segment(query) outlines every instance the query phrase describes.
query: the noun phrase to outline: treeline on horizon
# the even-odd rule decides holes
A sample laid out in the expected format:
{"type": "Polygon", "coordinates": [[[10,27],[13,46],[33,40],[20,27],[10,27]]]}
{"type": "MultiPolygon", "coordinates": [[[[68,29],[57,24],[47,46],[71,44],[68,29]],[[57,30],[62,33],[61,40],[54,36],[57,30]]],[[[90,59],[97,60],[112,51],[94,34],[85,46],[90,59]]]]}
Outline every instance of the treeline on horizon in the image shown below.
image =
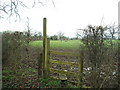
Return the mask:
{"type": "MultiPolygon", "coordinates": [[[[65,40],[79,40],[85,37],[83,36],[85,35],[82,35],[86,33],[82,33],[87,29],[88,29],[89,26],[96,27],[98,26],[96,26],[88,25],[87,28],[83,29],[79,29],[76,33],[76,36],[74,37],[68,37],[64,35],[64,32],[58,32],[54,35],[49,36],[47,37],[51,39],[49,40],[62,40],[60,41],[65,40]]],[[[23,36],[27,37],[25,36],[29,37],[29,39],[33,41],[34,40],[42,40],[43,34],[42,36],[42,32],[37,32],[31,33],[31,31],[29,30],[23,32],[19,31],[5,30],[7,31],[0,32],[0,33],[5,34],[6,33],[13,34],[17,34],[23,36]]],[[[116,40],[118,39],[118,28],[113,25],[114,26],[104,26],[106,27],[100,26],[104,28],[104,39],[107,40],[111,39],[116,40]]]]}

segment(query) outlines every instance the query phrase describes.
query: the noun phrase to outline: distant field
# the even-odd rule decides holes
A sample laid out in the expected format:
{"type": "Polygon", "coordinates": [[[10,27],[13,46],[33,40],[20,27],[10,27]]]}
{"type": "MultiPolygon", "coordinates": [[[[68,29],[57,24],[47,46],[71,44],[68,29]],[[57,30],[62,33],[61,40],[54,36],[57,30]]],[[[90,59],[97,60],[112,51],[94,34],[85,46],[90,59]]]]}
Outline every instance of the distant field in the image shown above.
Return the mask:
{"type": "MultiPolygon", "coordinates": [[[[81,44],[83,43],[79,40],[70,40],[66,41],[54,40],[50,40],[50,48],[53,49],[78,49],[80,45],[81,44]]],[[[33,41],[29,43],[31,44],[29,45],[36,47],[42,47],[42,41],[33,41]]]]}
{"type": "MultiPolygon", "coordinates": [[[[54,40],[50,40],[50,48],[53,49],[73,49],[71,50],[79,49],[79,48],[82,43],[80,40],[70,40],[66,41],[54,40]]],[[[42,47],[42,42],[44,41],[40,40],[42,41],[38,40],[40,41],[34,41],[30,42],[30,46],[38,47],[42,47]]],[[[112,41],[116,48],[118,40],[112,40],[112,41]]],[[[108,45],[109,47],[110,43],[110,40],[105,40],[104,43],[105,41],[106,45],[108,45]]]]}

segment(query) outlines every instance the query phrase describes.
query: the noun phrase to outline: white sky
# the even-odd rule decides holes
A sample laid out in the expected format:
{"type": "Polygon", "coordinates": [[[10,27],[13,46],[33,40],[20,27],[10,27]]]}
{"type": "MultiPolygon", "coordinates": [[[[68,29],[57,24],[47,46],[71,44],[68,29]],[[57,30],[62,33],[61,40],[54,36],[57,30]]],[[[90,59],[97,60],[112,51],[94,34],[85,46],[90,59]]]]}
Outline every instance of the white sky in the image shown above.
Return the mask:
{"type": "MultiPolygon", "coordinates": [[[[115,22],[117,25],[118,21],[118,1],[120,0],[54,0],[55,6],[56,6],[55,8],[50,0],[45,0],[48,1],[45,6],[39,5],[38,4],[33,8],[26,9],[22,9],[20,10],[21,16],[21,21],[15,22],[12,21],[12,19],[10,23],[9,20],[0,20],[0,31],[10,30],[17,31],[25,31],[25,30],[27,18],[28,16],[30,20],[30,25],[32,29],[31,31],[34,32],[38,31],[42,32],[42,26],[43,28],[42,22],[43,24],[43,18],[46,17],[47,19],[47,33],[50,37],[50,35],[58,34],[56,33],[60,31],[65,33],[64,34],[65,36],[74,37],[75,37],[77,29],[84,28],[88,25],[90,24],[93,25],[100,25],[101,23],[102,18],[103,18],[102,25],[106,25],[111,24],[115,22]]],[[[32,6],[32,2],[29,1],[31,0],[22,0],[27,4],[29,4],[29,6],[32,6]]]]}

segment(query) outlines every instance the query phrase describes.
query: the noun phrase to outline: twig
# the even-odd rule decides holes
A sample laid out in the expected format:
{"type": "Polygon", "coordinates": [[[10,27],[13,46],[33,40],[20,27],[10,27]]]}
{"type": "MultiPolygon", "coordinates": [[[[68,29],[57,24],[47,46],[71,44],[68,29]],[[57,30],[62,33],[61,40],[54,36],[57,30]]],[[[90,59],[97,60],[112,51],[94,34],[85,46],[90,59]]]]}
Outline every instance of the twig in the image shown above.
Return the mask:
{"type": "Polygon", "coordinates": [[[98,90],[100,90],[102,87],[104,83],[108,77],[110,73],[110,71],[106,77],[105,77],[98,90]]]}

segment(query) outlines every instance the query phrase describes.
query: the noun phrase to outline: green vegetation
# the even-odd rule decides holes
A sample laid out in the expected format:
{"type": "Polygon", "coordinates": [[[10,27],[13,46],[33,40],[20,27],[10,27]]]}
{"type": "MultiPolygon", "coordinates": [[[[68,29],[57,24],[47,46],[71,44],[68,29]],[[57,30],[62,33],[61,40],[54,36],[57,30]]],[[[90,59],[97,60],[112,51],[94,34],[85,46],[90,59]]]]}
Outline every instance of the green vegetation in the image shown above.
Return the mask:
{"type": "Polygon", "coordinates": [[[9,76],[2,76],[2,79],[5,80],[12,80],[14,77],[11,75],[7,75],[9,76]]]}
{"type": "MultiPolygon", "coordinates": [[[[85,87],[87,88],[88,86],[93,87],[96,82],[94,81],[99,81],[99,85],[97,85],[95,86],[107,87],[108,82],[110,86],[114,85],[113,86],[117,85],[115,80],[117,80],[117,74],[114,74],[114,78],[112,75],[110,76],[108,75],[109,71],[110,71],[111,74],[113,73],[117,73],[114,71],[117,71],[118,47],[118,41],[120,44],[119,40],[104,40],[104,42],[100,41],[101,39],[95,41],[94,39],[96,38],[92,37],[92,38],[88,38],[84,40],[58,40],[51,40],[50,43],[50,48],[53,49],[55,49],[51,52],[53,53],[49,52],[54,55],[52,57],[56,59],[59,58],[63,61],[50,61],[52,64],[53,65],[57,64],[57,69],[51,69],[49,70],[58,73],[66,74],[65,70],[63,73],[59,68],[63,67],[58,65],[59,63],[64,64],[65,64],[64,60],[67,62],[67,65],[71,65],[74,63],[70,63],[70,59],[74,60],[73,56],[72,58],[71,56],[75,54],[77,55],[77,53],[72,54],[71,55],[71,51],[73,53],[73,50],[81,50],[80,53],[82,59],[80,60],[84,60],[84,69],[85,67],[86,69],[83,79],[83,87],[85,87]],[[98,67],[101,67],[95,70],[94,68],[94,70],[100,73],[105,73],[105,74],[101,76],[95,80],[96,79],[95,76],[97,76],[97,73],[94,73],[94,77],[93,75],[92,77],[93,73],[91,69],[89,71],[87,68],[94,67],[96,66],[94,65],[98,65],[98,67]],[[66,51],[63,50],[68,50],[67,52],[69,53],[70,57],[65,57],[59,56],[57,57],[57,54],[64,55],[62,54],[67,55],[66,51]],[[105,78],[107,78],[103,76],[109,76],[112,79],[108,80],[104,79],[105,78]],[[58,50],[59,51],[59,48],[61,52],[55,52],[54,50],[58,50]],[[79,48],[80,44],[82,48],[79,48]],[[113,83],[109,83],[109,82],[115,82],[113,83]],[[109,69],[108,67],[110,67],[110,70],[109,69]],[[99,43],[103,42],[102,43],[102,44],[99,43]],[[94,59],[94,63],[93,61],[94,59]]],[[[4,57],[6,61],[3,65],[4,67],[2,71],[3,88],[52,88],[65,87],[61,85],[62,81],[60,80],[55,79],[51,78],[46,78],[38,77],[38,67],[37,69],[38,64],[37,60],[41,59],[40,55],[43,42],[41,40],[33,41],[26,38],[20,38],[16,39],[17,37],[13,34],[11,37],[10,41],[9,38],[9,36],[3,40],[4,42],[3,47],[4,45],[4,49],[3,50],[6,55],[4,55],[4,57]],[[14,39],[12,39],[12,36],[16,38],[14,39]],[[30,45],[31,47],[27,46],[30,45]],[[25,47],[22,46],[26,45],[25,46],[25,47]],[[29,42],[30,40],[30,44],[29,42]]],[[[70,81],[69,77],[67,81],[66,80],[65,89],[66,87],[71,88],[77,88],[77,84],[73,84],[73,83],[68,81],[70,81]]],[[[68,74],[76,74],[73,72],[68,72],[68,74]]],[[[82,68],[82,63],[81,66],[82,68]]],[[[70,68],[69,66],[68,69],[70,68]]]]}
{"type": "Polygon", "coordinates": [[[37,70],[34,68],[28,68],[22,69],[22,68],[18,70],[17,69],[17,73],[15,70],[11,70],[7,68],[4,67],[3,71],[2,69],[2,76],[3,84],[3,88],[29,88],[35,86],[33,87],[38,87],[38,86],[34,84],[38,82],[36,81],[37,79],[35,75],[36,72],[37,74],[37,70]],[[26,80],[26,77],[28,77],[30,78],[26,80]],[[23,83],[22,85],[21,87],[21,83],[23,83]]]}
{"type": "MultiPolygon", "coordinates": [[[[50,48],[53,49],[79,49],[79,45],[83,43],[79,41],[81,40],[71,40],[65,41],[55,40],[51,40],[50,43],[50,48]]],[[[30,42],[30,45],[36,47],[42,47],[42,41],[34,41],[30,42]]]]}
{"type": "Polygon", "coordinates": [[[104,43],[106,43],[108,46],[112,44],[111,43],[114,45],[118,45],[116,44],[120,43],[120,41],[118,40],[105,40],[104,43]]]}
{"type": "Polygon", "coordinates": [[[47,78],[43,79],[45,78],[40,78],[40,82],[41,88],[52,88],[53,86],[53,88],[57,87],[55,88],[60,87],[60,80],[54,80],[50,78],[47,78]]]}
{"type": "Polygon", "coordinates": [[[78,87],[75,85],[74,85],[67,81],[63,82],[61,80],[57,80],[52,78],[40,78],[40,83],[39,83],[41,86],[41,88],[61,88],[63,86],[61,86],[63,83],[64,87],[62,88],[80,88],[78,87]]]}
{"type": "MultiPolygon", "coordinates": [[[[83,45],[82,41],[78,40],[71,40],[65,41],[55,40],[51,40],[50,43],[50,48],[53,49],[79,49],[79,47],[82,43],[83,45]]],[[[30,46],[38,47],[42,47],[42,41],[40,40],[36,41],[32,41],[30,42],[30,46]]],[[[112,43],[115,45],[117,45],[117,44],[119,40],[112,40],[112,43]]],[[[108,47],[109,45],[111,41],[111,40],[105,40],[105,43],[107,43],[108,47]]]]}

